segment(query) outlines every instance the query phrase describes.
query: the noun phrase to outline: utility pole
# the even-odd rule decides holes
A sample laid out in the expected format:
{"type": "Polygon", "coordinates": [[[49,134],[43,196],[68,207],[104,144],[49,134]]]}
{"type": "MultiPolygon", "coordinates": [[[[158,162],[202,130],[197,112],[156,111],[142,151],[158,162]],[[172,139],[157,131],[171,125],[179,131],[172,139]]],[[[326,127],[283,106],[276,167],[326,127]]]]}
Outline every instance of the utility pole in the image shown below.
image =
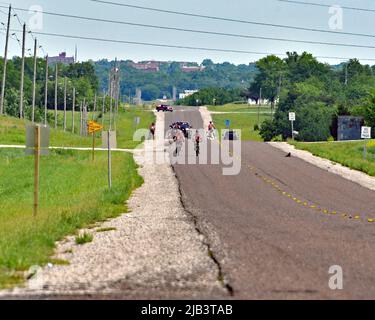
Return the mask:
{"type": "Polygon", "coordinates": [[[8,49],[9,37],[10,28],[11,12],[11,6],[10,4],[9,9],[8,18],[6,35],[5,46],[4,60],[3,67],[3,75],[1,92],[0,107],[0,115],[5,113],[4,110],[5,87],[6,78],[7,62],[8,49]]]}
{"type": "Polygon", "coordinates": [[[104,89],[103,92],[103,96],[102,111],[102,126],[104,126],[105,109],[105,105],[106,95],[104,89]]]}
{"type": "Polygon", "coordinates": [[[83,109],[82,105],[82,101],[81,100],[80,107],[80,135],[82,136],[83,131],[82,128],[83,117],[82,116],[82,107],[83,109]]]}
{"type": "Polygon", "coordinates": [[[258,120],[258,129],[260,126],[260,107],[262,99],[262,88],[260,88],[259,96],[258,111],[258,118],[257,116],[258,120]]]}
{"type": "Polygon", "coordinates": [[[65,76],[64,81],[64,131],[66,131],[66,119],[67,103],[67,79],[65,76]]]}
{"type": "Polygon", "coordinates": [[[88,118],[88,114],[87,109],[88,111],[88,106],[85,101],[84,103],[83,110],[83,135],[86,137],[88,133],[87,122],[88,118]]]}
{"type": "Polygon", "coordinates": [[[112,81],[110,81],[110,113],[109,117],[110,115],[109,124],[109,129],[111,132],[112,128],[112,113],[113,103],[113,99],[112,95],[113,91],[111,90],[113,90],[112,85],[112,81]]]}
{"type": "Polygon", "coordinates": [[[73,134],[75,130],[74,125],[75,127],[75,118],[74,120],[75,114],[75,110],[76,94],[76,90],[74,86],[73,90],[73,94],[72,109],[72,132],[73,134]]]}
{"type": "Polygon", "coordinates": [[[35,109],[36,91],[36,82],[37,64],[37,39],[35,39],[34,42],[34,63],[33,80],[33,84],[32,103],[32,121],[34,124],[35,120],[35,109]]]}
{"type": "Polygon", "coordinates": [[[93,112],[92,119],[95,120],[95,114],[97,106],[97,93],[95,93],[94,100],[93,112]]]}
{"type": "Polygon", "coordinates": [[[24,81],[25,61],[25,51],[26,31],[26,24],[24,24],[23,27],[22,47],[22,55],[21,70],[21,74],[20,93],[20,97],[19,112],[19,116],[21,120],[23,117],[23,113],[24,85],[24,81]]]}
{"type": "Polygon", "coordinates": [[[46,61],[45,68],[46,66],[45,77],[45,92],[44,109],[45,109],[44,121],[45,126],[47,126],[47,122],[48,108],[48,83],[49,71],[48,54],[46,57],[46,61]]]}
{"type": "Polygon", "coordinates": [[[94,113],[96,112],[97,104],[97,93],[95,93],[94,100],[94,111],[93,109],[94,113]]]}
{"type": "Polygon", "coordinates": [[[56,62],[55,69],[55,129],[57,129],[57,119],[58,113],[57,115],[58,103],[58,65],[56,62]]]}

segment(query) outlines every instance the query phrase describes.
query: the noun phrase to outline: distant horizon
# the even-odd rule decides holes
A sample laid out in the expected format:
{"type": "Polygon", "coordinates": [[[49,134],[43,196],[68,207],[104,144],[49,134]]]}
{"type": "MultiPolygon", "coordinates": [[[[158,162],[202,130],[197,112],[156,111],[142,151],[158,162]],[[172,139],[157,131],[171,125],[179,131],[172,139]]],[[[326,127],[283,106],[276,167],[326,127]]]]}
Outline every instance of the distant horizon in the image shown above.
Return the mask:
{"type": "MultiPolygon", "coordinates": [[[[249,65],[256,64],[261,58],[267,57],[266,55],[261,57],[257,60],[246,63],[237,63],[230,61],[215,61],[209,57],[205,58],[200,62],[191,60],[189,61],[171,60],[145,59],[139,60],[127,58],[120,59],[116,58],[111,59],[109,58],[87,59],[85,60],[79,58],[79,52],[78,55],[78,60],[75,62],[87,62],[91,61],[96,62],[102,61],[115,62],[115,61],[122,62],[131,61],[137,63],[149,61],[169,63],[177,62],[180,63],[186,62],[187,63],[196,63],[200,66],[204,60],[211,60],[214,64],[218,64],[229,63],[236,66],[244,65],[248,66],[249,65]]],[[[336,63],[332,64],[321,60],[317,58],[313,55],[319,62],[333,66],[339,66],[346,63],[349,60],[336,63]]],[[[71,55],[68,51],[63,50],[56,54],[50,55],[48,57],[56,57],[60,54],[65,52],[67,57],[74,57],[74,54],[71,55]]],[[[361,63],[363,65],[375,66],[375,61],[374,64],[366,63],[361,62],[359,58],[354,57],[350,59],[358,59],[361,63]]],[[[20,55],[13,55],[10,59],[16,58],[20,58],[20,55]]],[[[37,56],[42,59],[46,57],[40,56],[37,56]]],[[[3,57],[1,54],[0,56],[2,59],[3,57]]],[[[285,58],[279,57],[283,60],[285,58]]],[[[25,58],[31,58],[30,56],[25,58]]],[[[296,52],[300,55],[301,53],[296,52]]],[[[311,52],[306,52],[309,53],[311,52]]]]}

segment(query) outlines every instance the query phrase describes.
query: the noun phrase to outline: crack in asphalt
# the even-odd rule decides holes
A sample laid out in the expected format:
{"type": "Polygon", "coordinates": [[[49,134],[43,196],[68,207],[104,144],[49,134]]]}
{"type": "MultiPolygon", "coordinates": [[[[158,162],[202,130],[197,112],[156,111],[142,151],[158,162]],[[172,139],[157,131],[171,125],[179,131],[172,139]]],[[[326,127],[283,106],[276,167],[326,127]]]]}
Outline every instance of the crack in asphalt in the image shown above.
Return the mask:
{"type": "Polygon", "coordinates": [[[183,195],[180,182],[176,173],[174,166],[171,166],[175,176],[178,183],[178,189],[180,201],[182,206],[184,210],[194,223],[194,227],[198,234],[204,237],[203,244],[207,247],[208,255],[214,263],[218,269],[218,274],[217,279],[230,296],[233,297],[234,295],[234,290],[227,279],[226,275],[224,273],[223,268],[219,260],[216,256],[208,239],[208,237],[205,233],[199,226],[199,219],[192,211],[188,209],[183,199],[183,195]]]}

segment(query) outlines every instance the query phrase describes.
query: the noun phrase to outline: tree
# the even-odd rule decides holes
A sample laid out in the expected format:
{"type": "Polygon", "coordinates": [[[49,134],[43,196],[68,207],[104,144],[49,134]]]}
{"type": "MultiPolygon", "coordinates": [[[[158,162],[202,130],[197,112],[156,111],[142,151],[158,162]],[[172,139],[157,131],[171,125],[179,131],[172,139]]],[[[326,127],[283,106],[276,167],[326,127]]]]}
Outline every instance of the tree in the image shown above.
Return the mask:
{"type": "Polygon", "coordinates": [[[283,60],[274,55],[271,55],[259,60],[256,64],[258,72],[255,77],[254,81],[248,90],[249,94],[255,97],[259,97],[259,93],[257,95],[256,90],[258,93],[260,88],[262,88],[262,96],[270,101],[273,109],[275,101],[279,94],[280,88],[285,71],[285,64],[283,60]]]}

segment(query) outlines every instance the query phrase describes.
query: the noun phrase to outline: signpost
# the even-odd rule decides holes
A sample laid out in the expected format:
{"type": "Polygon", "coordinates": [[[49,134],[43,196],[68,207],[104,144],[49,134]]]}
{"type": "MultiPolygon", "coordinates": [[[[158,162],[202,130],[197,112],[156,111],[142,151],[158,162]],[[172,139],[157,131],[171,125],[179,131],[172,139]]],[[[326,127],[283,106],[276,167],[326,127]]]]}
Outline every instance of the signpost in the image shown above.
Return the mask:
{"type": "Polygon", "coordinates": [[[103,126],[99,124],[94,121],[89,121],[88,124],[88,130],[89,134],[92,134],[93,140],[92,156],[92,160],[94,160],[95,156],[95,133],[102,130],[103,128],[103,126]]]}
{"type": "Polygon", "coordinates": [[[108,152],[108,183],[109,191],[112,187],[112,177],[111,158],[111,149],[117,148],[116,133],[116,131],[111,131],[109,130],[104,133],[103,131],[102,138],[102,148],[107,148],[108,152]]]}
{"type": "Polygon", "coordinates": [[[296,118],[295,112],[289,112],[289,121],[291,121],[292,137],[293,141],[294,139],[294,122],[296,118]]]}
{"type": "Polygon", "coordinates": [[[225,124],[227,129],[229,129],[230,125],[230,121],[228,118],[226,121],[225,119],[225,124]]]}
{"type": "Polygon", "coordinates": [[[26,155],[34,155],[35,159],[34,170],[34,198],[33,215],[37,216],[39,204],[39,194],[40,160],[40,155],[49,155],[49,136],[50,130],[48,126],[40,126],[39,124],[35,125],[33,124],[27,126],[26,131],[26,155]]]}
{"type": "Polygon", "coordinates": [[[140,117],[135,117],[134,120],[134,125],[137,131],[138,126],[140,123],[140,117]]]}
{"type": "Polygon", "coordinates": [[[363,126],[361,128],[361,138],[364,139],[365,139],[363,155],[364,156],[364,160],[366,160],[367,156],[367,140],[370,139],[371,139],[371,127],[367,127],[363,126]]]}

